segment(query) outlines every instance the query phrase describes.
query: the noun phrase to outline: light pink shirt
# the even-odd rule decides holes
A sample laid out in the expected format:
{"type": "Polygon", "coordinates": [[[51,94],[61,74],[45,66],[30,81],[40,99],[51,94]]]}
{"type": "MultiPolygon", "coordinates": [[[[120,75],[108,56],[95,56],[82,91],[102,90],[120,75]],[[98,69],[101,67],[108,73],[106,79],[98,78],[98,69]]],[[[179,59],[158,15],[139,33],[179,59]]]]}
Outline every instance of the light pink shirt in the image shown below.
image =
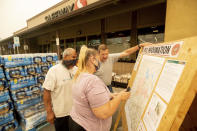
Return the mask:
{"type": "Polygon", "coordinates": [[[111,126],[111,122],[112,118],[110,117],[106,119],[100,119],[96,117],[93,113],[91,109],[99,107],[105,104],[109,101],[110,101],[110,92],[101,79],[99,78],[95,75],[86,73],[81,73],[83,74],[80,74],[77,80],[73,86],[72,90],[73,98],[73,106],[70,114],[73,120],[84,128],[85,130],[90,131],[109,131],[111,126]]]}

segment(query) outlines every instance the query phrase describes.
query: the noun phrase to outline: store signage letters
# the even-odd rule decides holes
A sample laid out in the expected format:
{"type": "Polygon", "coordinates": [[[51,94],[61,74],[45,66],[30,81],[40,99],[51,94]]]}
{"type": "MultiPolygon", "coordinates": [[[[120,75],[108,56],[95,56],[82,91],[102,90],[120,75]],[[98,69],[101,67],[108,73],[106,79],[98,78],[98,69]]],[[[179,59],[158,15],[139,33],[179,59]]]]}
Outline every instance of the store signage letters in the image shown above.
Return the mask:
{"type": "Polygon", "coordinates": [[[48,21],[52,20],[63,15],[73,11],[74,9],[74,3],[70,4],[72,5],[67,5],[67,6],[61,9],[56,11],[45,17],[45,20],[48,21]]]}
{"type": "Polygon", "coordinates": [[[173,57],[177,57],[178,55],[180,50],[183,43],[183,41],[178,41],[180,42],[174,42],[170,44],[162,45],[156,46],[158,45],[148,46],[143,48],[142,52],[143,54],[156,55],[162,56],[173,57]]]}
{"type": "Polygon", "coordinates": [[[165,45],[167,46],[154,47],[148,48],[144,48],[143,52],[149,53],[152,54],[168,54],[171,48],[171,46],[165,45]]]}
{"type": "Polygon", "coordinates": [[[69,13],[80,8],[82,8],[86,6],[87,6],[87,0],[69,0],[66,2],[70,1],[71,4],[65,5],[67,6],[54,12],[47,16],[45,16],[45,20],[48,21],[50,21],[65,14],[69,13]]]}

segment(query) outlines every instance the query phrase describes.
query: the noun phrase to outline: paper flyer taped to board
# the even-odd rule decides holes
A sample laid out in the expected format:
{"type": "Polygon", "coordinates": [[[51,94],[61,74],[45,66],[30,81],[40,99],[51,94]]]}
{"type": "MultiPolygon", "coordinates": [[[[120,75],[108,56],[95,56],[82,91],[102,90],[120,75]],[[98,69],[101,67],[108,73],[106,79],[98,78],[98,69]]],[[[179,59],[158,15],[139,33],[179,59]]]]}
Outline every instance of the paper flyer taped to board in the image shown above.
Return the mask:
{"type": "Polygon", "coordinates": [[[174,91],[182,73],[185,66],[185,62],[181,61],[173,60],[168,60],[165,65],[160,77],[158,81],[158,83],[156,87],[156,92],[168,103],[169,103],[174,91]]]}
{"type": "Polygon", "coordinates": [[[142,54],[151,55],[163,56],[170,57],[178,57],[178,55],[182,46],[184,42],[182,41],[178,41],[180,42],[174,42],[170,44],[162,45],[160,45],[156,46],[158,45],[144,47],[142,51],[142,54]]]}
{"type": "Polygon", "coordinates": [[[148,131],[156,131],[162,118],[167,106],[158,96],[154,93],[149,104],[144,116],[143,120],[146,128],[147,130],[148,131]]]}

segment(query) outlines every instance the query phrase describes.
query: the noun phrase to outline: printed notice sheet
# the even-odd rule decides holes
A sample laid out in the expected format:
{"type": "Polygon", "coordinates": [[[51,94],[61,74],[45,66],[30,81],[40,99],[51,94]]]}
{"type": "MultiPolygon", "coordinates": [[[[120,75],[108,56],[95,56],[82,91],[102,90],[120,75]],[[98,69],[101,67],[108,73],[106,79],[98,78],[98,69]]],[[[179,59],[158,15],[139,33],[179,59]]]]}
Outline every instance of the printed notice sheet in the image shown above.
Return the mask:
{"type": "Polygon", "coordinates": [[[174,91],[176,87],[178,81],[181,75],[185,65],[185,62],[183,62],[172,60],[168,60],[165,65],[160,77],[158,83],[156,87],[156,91],[168,104],[174,91]]]}
{"type": "Polygon", "coordinates": [[[162,69],[163,64],[165,59],[163,58],[145,55],[143,55],[142,58],[141,62],[139,66],[139,69],[136,75],[135,79],[131,88],[131,96],[126,103],[125,108],[126,117],[127,121],[128,129],[130,131],[136,131],[140,122],[140,119],[147,103],[149,98],[151,97],[151,94],[155,85],[155,83],[162,69]]]}
{"type": "Polygon", "coordinates": [[[147,130],[148,131],[156,131],[158,127],[162,117],[166,109],[166,107],[167,105],[154,93],[149,104],[144,116],[143,120],[146,128],[147,130]]]}

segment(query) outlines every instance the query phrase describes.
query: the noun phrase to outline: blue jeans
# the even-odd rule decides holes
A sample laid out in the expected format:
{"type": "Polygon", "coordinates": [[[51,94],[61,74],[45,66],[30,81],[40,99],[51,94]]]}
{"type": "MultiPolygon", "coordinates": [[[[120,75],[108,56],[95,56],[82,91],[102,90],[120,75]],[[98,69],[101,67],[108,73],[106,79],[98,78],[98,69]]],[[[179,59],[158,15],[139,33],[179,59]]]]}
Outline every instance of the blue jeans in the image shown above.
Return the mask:
{"type": "Polygon", "coordinates": [[[111,93],[113,93],[112,85],[107,85],[108,88],[111,93]]]}

